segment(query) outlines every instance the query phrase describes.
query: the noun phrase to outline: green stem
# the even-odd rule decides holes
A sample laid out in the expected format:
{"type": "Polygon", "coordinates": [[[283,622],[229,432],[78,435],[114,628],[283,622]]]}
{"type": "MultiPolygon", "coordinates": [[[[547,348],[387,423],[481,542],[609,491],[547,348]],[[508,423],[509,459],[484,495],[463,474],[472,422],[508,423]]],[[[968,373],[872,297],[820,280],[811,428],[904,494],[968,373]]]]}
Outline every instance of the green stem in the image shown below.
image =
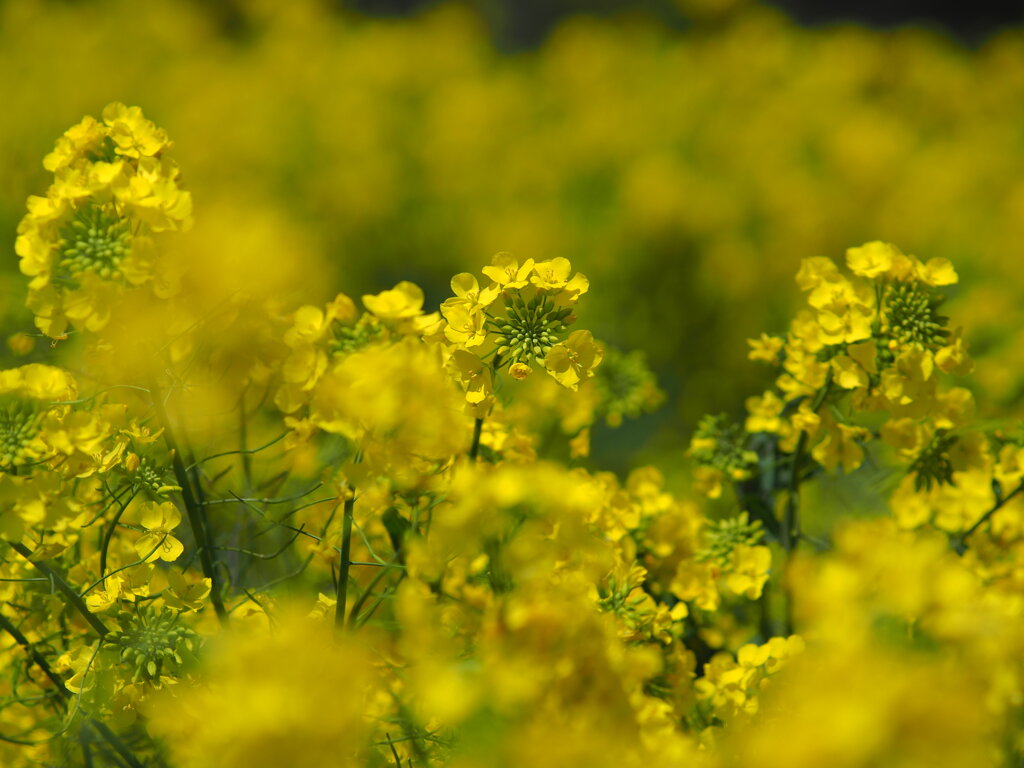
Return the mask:
{"type": "Polygon", "coordinates": [[[8,542],[11,547],[35,566],[39,570],[48,577],[67,600],[96,632],[102,640],[108,633],[108,629],[100,619],[90,611],[76,590],[71,587],[60,573],[43,561],[32,561],[31,553],[22,543],[8,542]]]}
{"type": "Polygon", "coordinates": [[[472,441],[469,453],[469,457],[472,461],[476,461],[478,456],[480,446],[483,422],[483,417],[477,417],[474,422],[474,427],[472,441]]]}
{"type": "Polygon", "coordinates": [[[35,648],[27,638],[10,620],[6,615],[0,612],[0,627],[4,630],[24,649],[31,659],[54,684],[57,692],[62,699],[68,699],[71,694],[66,688],[63,680],[52,670],[47,661],[35,648]]]}
{"type": "Polygon", "coordinates": [[[179,486],[197,548],[204,577],[211,580],[210,600],[221,623],[227,625],[228,617],[221,595],[220,580],[213,563],[212,544],[203,516],[193,492],[191,480],[180,453],[163,401],[161,391],[154,375],[151,379],[151,393],[153,404],[164,431],[164,439],[168,449],[172,455],[172,467],[179,486]]]}
{"type": "Polygon", "coordinates": [[[1012,492],[998,500],[996,504],[963,533],[953,539],[953,547],[959,555],[963,555],[967,548],[967,539],[979,528],[984,524],[1000,509],[1004,506],[1012,499],[1024,490],[1024,482],[1021,482],[1012,492]]]}
{"type": "Polygon", "coordinates": [[[142,764],[113,732],[103,723],[96,719],[89,719],[88,724],[98,732],[127,764],[132,768],[144,768],[142,764]]]}
{"type": "Polygon", "coordinates": [[[122,504],[118,501],[119,510],[114,516],[109,526],[105,532],[101,545],[100,556],[100,575],[102,579],[106,574],[106,566],[109,546],[120,519],[126,510],[128,505],[137,494],[133,492],[129,497],[128,501],[122,504]]]}
{"type": "MultiPolygon", "coordinates": [[[[808,439],[807,431],[801,431],[793,456],[789,481],[788,494],[782,529],[782,545],[788,554],[795,549],[801,537],[799,515],[799,494],[800,474],[805,456],[808,439]]],[[[829,392],[831,383],[830,375],[825,384],[817,394],[811,409],[815,415],[824,402],[829,392]]]]}
{"type": "Polygon", "coordinates": [[[344,502],[342,538],[340,557],[338,583],[337,582],[335,625],[337,629],[342,629],[344,625],[347,599],[349,570],[351,565],[351,552],[353,513],[355,498],[354,489],[350,489],[350,496],[344,502]]]}
{"type": "MultiPolygon", "coordinates": [[[[781,533],[781,543],[786,555],[787,565],[801,538],[799,509],[800,505],[799,488],[801,481],[802,466],[805,458],[808,440],[808,432],[801,430],[793,455],[788,486],[788,494],[781,533]]],[[[794,630],[792,611],[792,597],[785,585],[785,573],[783,573],[782,590],[784,598],[784,607],[783,628],[786,635],[791,634],[794,630]]],[[[824,385],[818,392],[812,404],[811,411],[816,414],[823,404],[828,395],[832,381],[830,372],[824,385]]]]}
{"type": "MultiPolygon", "coordinates": [[[[357,626],[356,622],[358,614],[376,586],[388,573],[392,569],[388,567],[381,567],[367,586],[361,593],[353,605],[348,621],[349,628],[353,630],[357,626]]],[[[388,564],[389,566],[398,562],[397,552],[388,564]]]]}

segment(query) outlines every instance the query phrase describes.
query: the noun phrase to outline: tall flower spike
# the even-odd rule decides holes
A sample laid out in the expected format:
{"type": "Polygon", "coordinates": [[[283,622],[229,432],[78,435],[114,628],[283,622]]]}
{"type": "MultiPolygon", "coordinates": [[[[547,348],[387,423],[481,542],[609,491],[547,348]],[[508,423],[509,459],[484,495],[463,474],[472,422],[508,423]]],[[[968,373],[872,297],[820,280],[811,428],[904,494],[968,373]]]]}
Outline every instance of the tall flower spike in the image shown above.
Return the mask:
{"type": "Polygon", "coordinates": [[[158,268],[155,234],[191,227],[191,195],[179,187],[179,169],[164,153],[171,145],[164,132],[142,116],[141,109],[116,103],[105,108],[102,122],[88,117],[60,137],[53,152],[43,162],[55,175],[45,197],[29,197],[27,214],[19,224],[15,248],[22,273],[31,278],[27,303],[35,315],[37,327],[51,338],[63,338],[69,325],[90,331],[101,331],[109,322],[118,298],[132,286],[152,285],[159,296],[163,280],[158,268]]]}

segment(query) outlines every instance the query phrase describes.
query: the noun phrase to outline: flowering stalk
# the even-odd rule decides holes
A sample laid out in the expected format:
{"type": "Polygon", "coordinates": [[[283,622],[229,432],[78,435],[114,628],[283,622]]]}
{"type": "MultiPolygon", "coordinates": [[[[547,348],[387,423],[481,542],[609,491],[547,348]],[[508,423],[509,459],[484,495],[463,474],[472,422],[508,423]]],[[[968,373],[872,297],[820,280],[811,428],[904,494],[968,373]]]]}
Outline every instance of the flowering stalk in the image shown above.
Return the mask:
{"type": "Polygon", "coordinates": [[[96,632],[101,640],[107,636],[109,630],[97,616],[89,610],[79,594],[64,578],[59,572],[41,560],[37,561],[32,559],[32,552],[20,543],[14,542],[7,542],[16,552],[29,561],[51,581],[67,600],[96,632]]]}
{"type": "Polygon", "coordinates": [[[351,551],[354,503],[355,499],[354,490],[350,489],[350,494],[344,503],[343,512],[343,526],[338,579],[336,595],[335,628],[340,629],[344,627],[347,599],[349,571],[351,564],[351,551]]]}
{"type": "Polygon", "coordinates": [[[472,461],[476,460],[478,456],[482,432],[483,421],[483,417],[477,417],[474,421],[472,441],[469,453],[469,457],[472,461]]]}
{"type": "Polygon", "coordinates": [[[221,623],[226,625],[228,617],[220,589],[220,583],[213,559],[213,543],[202,511],[197,503],[192,487],[191,479],[183,461],[164,405],[160,388],[155,376],[151,376],[150,386],[152,402],[163,430],[164,439],[172,458],[172,466],[184,503],[198,552],[203,573],[211,582],[210,600],[221,623]]]}
{"type": "Polygon", "coordinates": [[[963,555],[968,548],[967,541],[970,536],[983,525],[998,511],[1010,501],[1024,490],[1024,481],[1015,488],[1015,489],[1005,496],[1000,497],[994,505],[986,513],[967,529],[958,535],[951,538],[951,542],[954,549],[959,555],[963,555]]]}

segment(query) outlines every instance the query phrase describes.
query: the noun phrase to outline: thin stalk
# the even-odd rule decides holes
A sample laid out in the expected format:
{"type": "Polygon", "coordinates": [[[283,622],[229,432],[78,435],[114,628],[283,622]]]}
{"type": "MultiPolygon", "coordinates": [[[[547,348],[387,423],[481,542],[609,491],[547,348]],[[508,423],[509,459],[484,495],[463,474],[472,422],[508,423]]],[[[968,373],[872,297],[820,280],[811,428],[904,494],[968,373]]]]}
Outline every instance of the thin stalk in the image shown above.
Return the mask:
{"type": "Polygon", "coordinates": [[[76,590],[70,586],[60,573],[43,561],[33,561],[31,557],[32,553],[22,544],[13,542],[7,542],[11,547],[35,566],[39,570],[46,575],[67,600],[96,632],[102,641],[108,633],[108,629],[100,619],[90,611],[76,590]]]}
{"type": "Polygon", "coordinates": [[[994,506],[965,531],[953,539],[953,547],[959,555],[963,555],[967,548],[967,539],[979,528],[983,525],[1000,509],[1012,499],[1024,490],[1024,481],[1011,492],[1007,495],[999,499],[994,506]]]}
{"type": "MultiPolygon", "coordinates": [[[[789,561],[801,538],[799,510],[800,504],[799,491],[801,470],[806,453],[808,435],[807,431],[801,431],[792,459],[788,488],[788,494],[781,533],[781,543],[786,555],[787,571],[789,561]]],[[[784,598],[784,631],[787,635],[793,633],[792,597],[785,585],[785,572],[782,583],[784,598]]],[[[831,373],[817,394],[810,410],[816,414],[823,404],[828,395],[831,385],[831,373]]]]}
{"type": "Polygon", "coordinates": [[[114,516],[109,526],[105,532],[102,540],[100,554],[100,576],[104,577],[106,573],[106,566],[109,546],[114,533],[121,517],[126,510],[128,505],[137,494],[133,491],[127,502],[123,504],[118,501],[119,510],[114,516]]]}
{"type": "Polygon", "coordinates": [[[221,623],[226,625],[228,617],[220,592],[220,581],[213,562],[211,541],[202,513],[193,492],[190,475],[182,459],[163,401],[161,391],[154,375],[151,381],[152,401],[164,431],[165,444],[172,455],[172,464],[177,483],[182,488],[181,493],[197,548],[204,577],[211,579],[210,600],[221,623]]]}
{"type": "MultiPolygon", "coordinates": [[[[358,614],[376,586],[388,573],[391,569],[387,567],[381,567],[367,586],[358,597],[353,605],[348,621],[349,628],[353,630],[357,626],[356,622],[358,614]]],[[[389,565],[396,563],[398,559],[396,554],[388,564],[389,565]]]]}
{"type": "MultiPolygon", "coordinates": [[[[788,495],[781,534],[782,544],[787,554],[795,549],[801,537],[799,515],[799,495],[800,473],[805,456],[808,439],[807,431],[801,431],[793,456],[788,487],[788,495]]],[[[812,405],[811,411],[816,414],[821,407],[829,392],[831,383],[830,377],[817,395],[812,405]]]]}
{"type": "Polygon", "coordinates": [[[483,417],[476,417],[474,423],[474,427],[472,441],[469,453],[469,457],[472,461],[476,461],[478,456],[480,446],[483,422],[483,417]]]}
{"type": "Polygon", "coordinates": [[[35,648],[23,633],[4,614],[0,612],[0,627],[5,631],[24,649],[31,659],[50,680],[54,683],[57,692],[62,699],[68,699],[71,694],[66,688],[62,679],[55,673],[46,660],[35,648]]]}
{"type": "Polygon", "coordinates": [[[96,719],[90,719],[87,723],[100,734],[126,763],[133,768],[144,768],[142,764],[115,734],[102,722],[96,719]]]}
{"type": "Polygon", "coordinates": [[[349,571],[351,564],[351,553],[353,514],[355,498],[354,489],[350,489],[350,496],[344,501],[342,539],[339,566],[339,574],[337,583],[335,625],[339,630],[344,627],[347,599],[349,571]]]}

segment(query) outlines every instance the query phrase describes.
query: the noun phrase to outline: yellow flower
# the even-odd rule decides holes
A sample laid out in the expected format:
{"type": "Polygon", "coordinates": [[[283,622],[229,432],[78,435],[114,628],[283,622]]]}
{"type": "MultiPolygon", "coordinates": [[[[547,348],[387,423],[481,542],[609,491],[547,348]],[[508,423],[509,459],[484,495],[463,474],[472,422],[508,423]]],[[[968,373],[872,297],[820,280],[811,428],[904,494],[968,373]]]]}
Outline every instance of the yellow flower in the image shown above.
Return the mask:
{"type": "Polygon", "coordinates": [[[382,719],[367,714],[379,686],[375,684],[376,673],[369,654],[351,641],[341,642],[324,623],[300,617],[295,610],[276,613],[272,632],[250,623],[220,637],[204,656],[204,668],[198,679],[169,687],[153,699],[148,727],[165,742],[175,765],[185,768],[248,768],[263,765],[285,765],[295,768],[363,764],[369,761],[369,740],[371,724],[382,719]]]}
{"type": "Polygon", "coordinates": [[[870,433],[864,428],[835,423],[827,425],[827,433],[824,439],[812,450],[813,457],[829,471],[833,471],[840,466],[844,472],[849,472],[859,467],[863,461],[864,451],[859,442],[867,439],[870,433]]]}
{"type": "Polygon", "coordinates": [[[846,264],[854,274],[871,279],[887,273],[891,268],[896,257],[901,255],[899,249],[891,244],[879,241],[872,241],[861,246],[847,249],[846,254],[846,264]]]}
{"type": "Polygon", "coordinates": [[[422,290],[416,285],[407,281],[401,281],[393,289],[387,290],[375,295],[364,295],[362,298],[364,306],[375,316],[383,320],[396,320],[412,318],[421,314],[424,298],[422,290]]]}
{"type": "Polygon", "coordinates": [[[453,304],[448,303],[454,300],[450,299],[442,304],[441,312],[445,319],[444,334],[447,341],[469,348],[480,346],[487,339],[487,332],[485,328],[486,316],[481,308],[459,300],[453,304]]]}
{"type": "Polygon", "coordinates": [[[121,155],[132,158],[151,157],[172,146],[165,132],[143,116],[142,111],[139,107],[128,107],[116,101],[103,109],[103,119],[109,130],[108,134],[117,146],[115,151],[121,155]]]}
{"type": "Polygon", "coordinates": [[[515,379],[521,381],[529,377],[533,369],[525,363],[518,362],[513,364],[509,368],[509,374],[515,379]]]}
{"type": "Polygon", "coordinates": [[[63,338],[69,324],[95,333],[105,327],[128,289],[149,284],[154,296],[167,297],[166,277],[157,271],[158,252],[150,235],[164,230],[186,230],[191,224],[191,195],[179,187],[177,166],[161,154],[170,144],[164,132],[143,117],[140,108],[113,104],[105,110],[103,123],[88,117],[63,135],[44,163],[55,175],[46,197],[29,197],[26,215],[19,225],[15,247],[23,274],[31,277],[27,304],[34,313],[37,327],[52,338],[63,338]]]}
{"type": "Polygon", "coordinates": [[[180,572],[174,568],[168,568],[166,572],[169,587],[163,594],[164,601],[167,606],[179,611],[199,611],[204,605],[212,587],[212,581],[208,578],[201,578],[186,572],[180,572]]]}
{"type": "Polygon", "coordinates": [[[833,381],[840,387],[846,389],[853,389],[867,386],[869,382],[867,371],[849,356],[841,353],[830,360],[833,371],[833,381]]]}
{"type": "Polygon", "coordinates": [[[967,345],[962,336],[962,328],[957,328],[948,344],[935,352],[934,359],[937,366],[944,372],[959,375],[966,375],[973,370],[974,365],[967,352],[967,345]]]}
{"type": "Polygon", "coordinates": [[[837,308],[837,312],[825,309],[819,312],[818,319],[822,329],[822,340],[827,344],[852,343],[871,338],[872,332],[872,324],[875,316],[874,309],[865,303],[853,302],[837,308]]]}
{"type": "Polygon", "coordinates": [[[173,531],[181,522],[181,515],[177,507],[172,502],[143,502],[138,513],[138,518],[145,532],[135,543],[136,553],[148,563],[158,560],[175,561],[182,553],[184,548],[181,542],[173,536],[173,531]]]}
{"type": "Polygon", "coordinates": [[[796,276],[796,282],[802,291],[814,291],[822,286],[841,283],[845,281],[835,264],[832,260],[825,257],[802,258],[800,267],[796,276]]]}
{"type": "Polygon", "coordinates": [[[490,367],[483,363],[476,355],[464,350],[456,349],[452,355],[452,359],[458,371],[460,381],[466,392],[466,401],[472,405],[478,405],[493,394],[493,381],[490,367]]]}
{"type": "Polygon", "coordinates": [[[584,458],[590,455],[590,432],[589,428],[583,428],[577,435],[570,439],[569,444],[571,458],[584,458]]]}
{"type": "Polygon", "coordinates": [[[46,402],[70,400],[77,398],[77,385],[71,374],[61,368],[37,363],[33,363],[17,368],[0,371],[0,394],[14,394],[46,402]]]}
{"type": "Polygon", "coordinates": [[[80,123],[70,128],[58,139],[54,150],[44,158],[43,165],[48,172],[55,172],[69,165],[82,158],[88,153],[98,148],[107,134],[105,127],[94,118],[87,115],[80,123]]]}
{"type": "Polygon", "coordinates": [[[759,397],[751,397],[746,399],[746,407],[749,414],[745,423],[746,431],[752,433],[758,432],[775,433],[779,432],[782,424],[781,416],[785,403],[773,392],[769,390],[759,397]]]}
{"type": "Polygon", "coordinates": [[[580,383],[593,376],[593,371],[600,363],[603,356],[603,350],[594,340],[589,330],[580,330],[572,332],[566,341],[555,345],[548,353],[544,361],[546,369],[560,384],[575,391],[580,383]]]}
{"type": "Polygon", "coordinates": [[[534,259],[527,259],[521,266],[512,255],[506,252],[500,252],[493,257],[491,266],[483,267],[481,272],[493,281],[502,290],[516,289],[525,287],[529,282],[530,275],[534,267],[534,259]]]}
{"type": "Polygon", "coordinates": [[[464,304],[471,308],[487,308],[498,296],[501,290],[496,286],[490,286],[481,290],[476,277],[469,273],[461,273],[454,276],[451,281],[451,287],[455,297],[446,300],[445,304],[464,304]]]}
{"type": "Polygon", "coordinates": [[[551,260],[535,263],[534,272],[529,281],[540,289],[553,291],[562,289],[568,283],[571,270],[571,263],[565,257],[557,257],[551,260]]]}
{"type": "Polygon", "coordinates": [[[770,550],[766,547],[761,545],[753,546],[742,544],[736,546],[733,551],[730,572],[725,576],[726,585],[734,594],[741,595],[753,600],[759,598],[769,575],[771,560],[770,550]]]}
{"type": "Polygon", "coordinates": [[[916,272],[918,279],[931,286],[940,286],[958,283],[958,276],[949,260],[944,258],[932,258],[922,265],[919,261],[916,265],[916,272]]]}
{"type": "Polygon", "coordinates": [[[750,348],[748,355],[748,359],[762,361],[774,365],[779,361],[779,357],[784,345],[784,340],[778,337],[771,336],[763,332],[759,339],[748,339],[747,343],[750,348]]]}

